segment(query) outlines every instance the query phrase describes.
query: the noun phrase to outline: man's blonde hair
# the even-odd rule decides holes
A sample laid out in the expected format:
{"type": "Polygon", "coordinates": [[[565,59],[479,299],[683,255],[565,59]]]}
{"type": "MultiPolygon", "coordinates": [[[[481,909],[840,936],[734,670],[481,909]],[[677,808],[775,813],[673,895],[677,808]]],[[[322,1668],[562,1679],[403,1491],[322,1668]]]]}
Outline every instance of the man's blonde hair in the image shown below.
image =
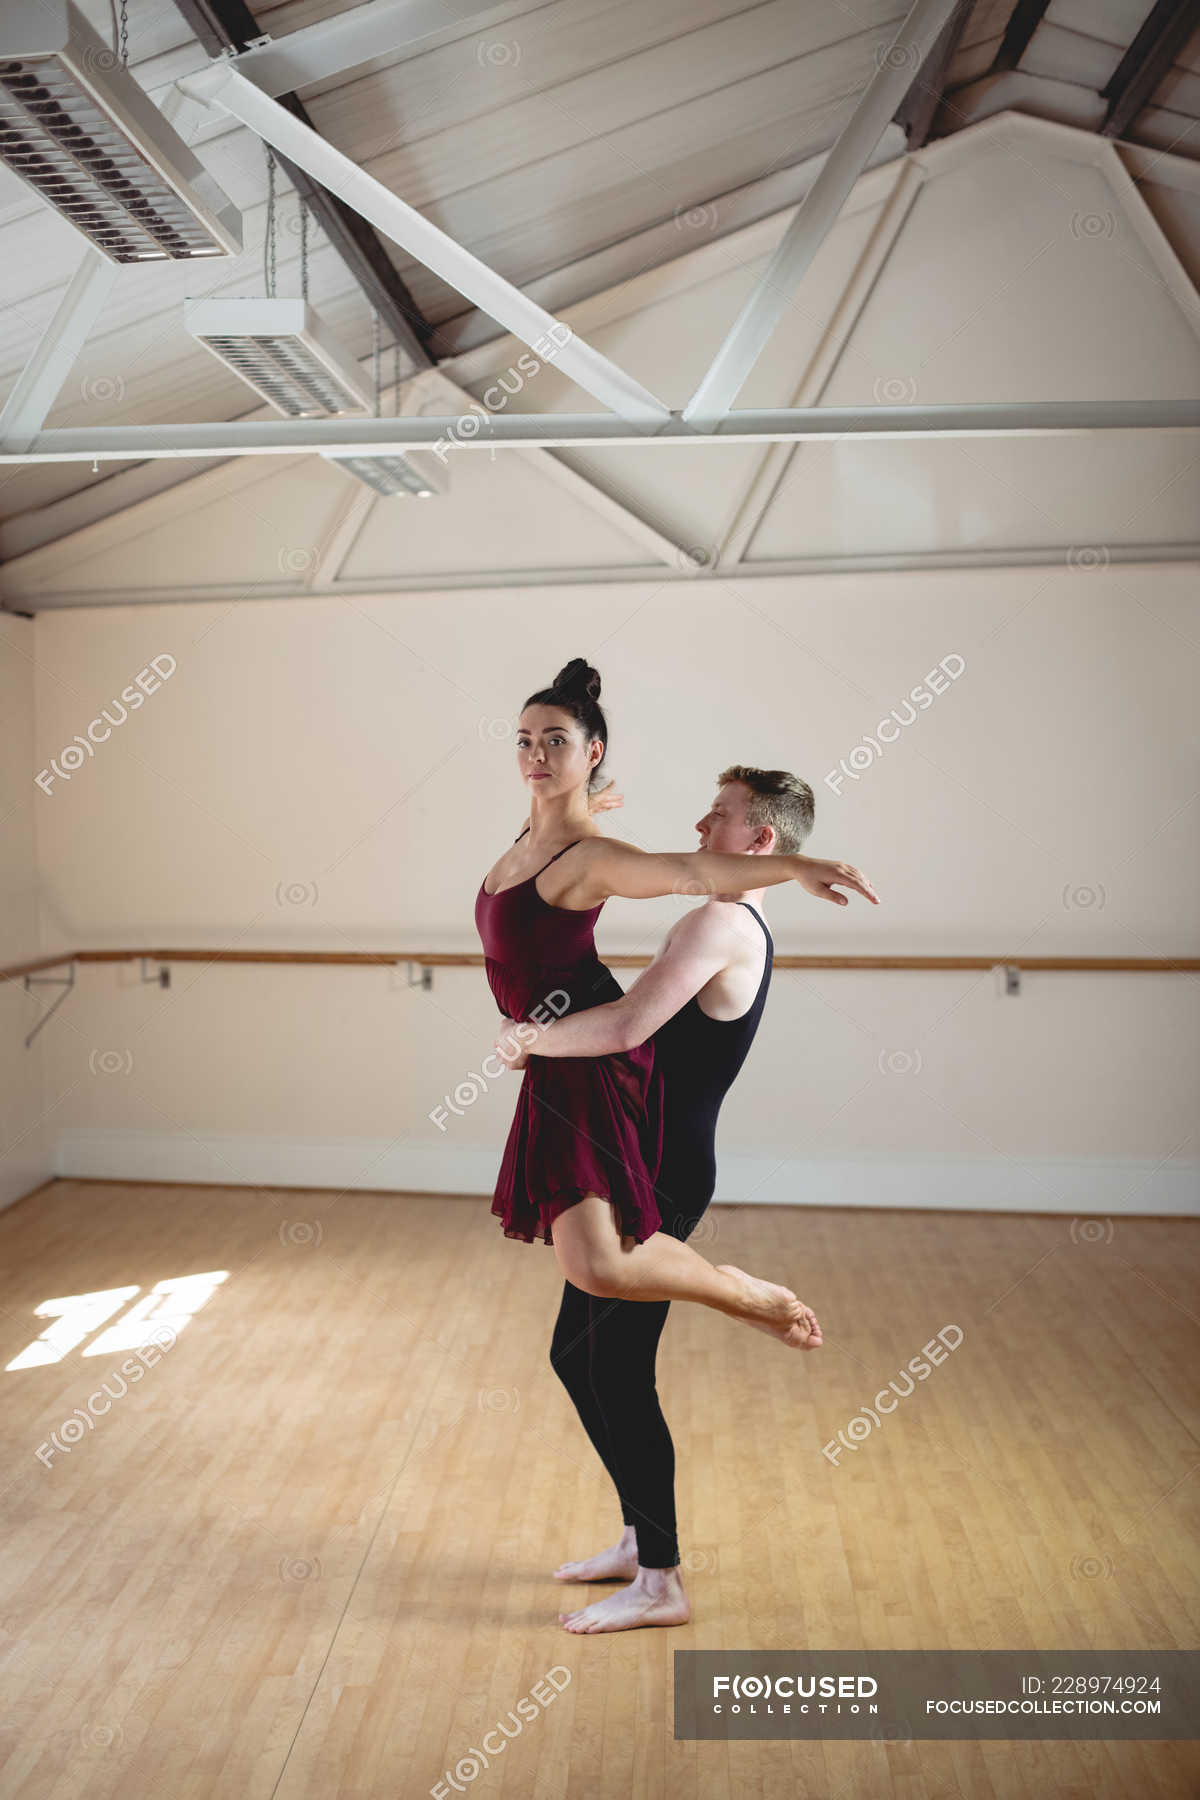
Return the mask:
{"type": "Polygon", "coordinates": [[[746,823],[756,829],[770,824],[776,831],[776,852],[792,855],[800,850],[812,829],[815,806],[813,792],[808,783],[786,770],[766,770],[743,765],[731,765],[717,777],[719,788],[732,782],[740,782],[751,792],[745,809],[746,823]]]}

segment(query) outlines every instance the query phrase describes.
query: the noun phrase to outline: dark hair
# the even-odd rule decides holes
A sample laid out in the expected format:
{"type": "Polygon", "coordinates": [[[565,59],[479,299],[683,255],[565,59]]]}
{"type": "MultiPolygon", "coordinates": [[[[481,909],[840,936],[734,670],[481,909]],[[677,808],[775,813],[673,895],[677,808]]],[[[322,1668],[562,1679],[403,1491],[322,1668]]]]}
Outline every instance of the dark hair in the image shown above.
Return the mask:
{"type": "Polygon", "coordinates": [[[717,779],[720,787],[732,782],[741,783],[751,791],[745,809],[746,824],[756,829],[769,824],[776,829],[776,850],[781,854],[799,853],[812,828],[814,819],[814,796],[809,784],[789,771],[761,769],[743,765],[734,765],[721,772],[717,779]]]}
{"type": "Polygon", "coordinates": [[[592,769],[589,779],[589,790],[595,787],[607,753],[608,729],[605,716],[598,703],[601,689],[601,675],[583,658],[573,658],[559,671],[550,687],[534,692],[525,703],[525,707],[536,705],[554,706],[568,712],[583,730],[585,744],[599,738],[603,746],[602,758],[592,769]]]}

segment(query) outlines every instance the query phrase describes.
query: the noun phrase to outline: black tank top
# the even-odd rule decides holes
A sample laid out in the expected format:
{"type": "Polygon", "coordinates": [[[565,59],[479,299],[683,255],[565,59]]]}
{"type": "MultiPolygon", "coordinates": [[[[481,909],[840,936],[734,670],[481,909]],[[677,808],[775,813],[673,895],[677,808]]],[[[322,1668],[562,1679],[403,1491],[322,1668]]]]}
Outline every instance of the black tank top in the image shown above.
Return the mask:
{"type": "Polygon", "coordinates": [[[739,901],[761,924],[767,944],[760,986],[748,1011],[734,1020],[717,1020],[704,1013],[694,995],[654,1036],[656,1062],[664,1076],[664,1129],[663,1152],[656,1192],[664,1229],[685,1237],[711,1198],[715,1185],[715,1131],[721,1102],[745,1061],[762,1016],[773,966],[773,941],[765,920],[749,902],[739,901]]]}

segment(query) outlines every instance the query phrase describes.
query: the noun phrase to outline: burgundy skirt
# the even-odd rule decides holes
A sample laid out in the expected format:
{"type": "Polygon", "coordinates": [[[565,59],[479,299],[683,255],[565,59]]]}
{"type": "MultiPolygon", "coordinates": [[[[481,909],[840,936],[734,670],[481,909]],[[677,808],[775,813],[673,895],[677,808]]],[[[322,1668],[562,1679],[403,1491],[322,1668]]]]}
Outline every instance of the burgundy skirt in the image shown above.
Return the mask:
{"type": "Polygon", "coordinates": [[[504,1236],[530,1243],[537,1238],[551,1245],[553,1219],[589,1194],[597,1194],[614,1202],[621,1235],[643,1242],[660,1228],[661,1219],[654,1192],[662,1151],[662,1075],[655,1065],[652,1041],[625,1052],[582,1058],[529,1057],[490,1209],[503,1223],[504,1236]]]}

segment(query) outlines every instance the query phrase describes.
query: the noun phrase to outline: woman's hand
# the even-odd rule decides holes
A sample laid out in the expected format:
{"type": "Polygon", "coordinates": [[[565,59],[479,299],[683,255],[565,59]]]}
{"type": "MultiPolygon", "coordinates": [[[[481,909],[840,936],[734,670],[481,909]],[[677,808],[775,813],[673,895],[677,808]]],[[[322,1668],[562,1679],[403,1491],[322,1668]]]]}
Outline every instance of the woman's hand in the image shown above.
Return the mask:
{"type": "Polygon", "coordinates": [[[603,787],[588,793],[588,810],[591,815],[623,806],[623,795],[612,792],[615,782],[611,778],[603,787]]]}
{"type": "Polygon", "coordinates": [[[519,1041],[515,1033],[516,1021],[505,1018],[494,1042],[494,1050],[514,1072],[525,1068],[529,1055],[529,1049],[519,1041]]]}
{"type": "Polygon", "coordinates": [[[794,878],[804,889],[815,897],[823,898],[843,906],[849,904],[848,896],[835,891],[835,885],[852,888],[872,903],[878,905],[878,897],[868,879],[855,867],[844,862],[812,858],[797,854],[789,858],[792,863],[798,865],[794,878]]]}

